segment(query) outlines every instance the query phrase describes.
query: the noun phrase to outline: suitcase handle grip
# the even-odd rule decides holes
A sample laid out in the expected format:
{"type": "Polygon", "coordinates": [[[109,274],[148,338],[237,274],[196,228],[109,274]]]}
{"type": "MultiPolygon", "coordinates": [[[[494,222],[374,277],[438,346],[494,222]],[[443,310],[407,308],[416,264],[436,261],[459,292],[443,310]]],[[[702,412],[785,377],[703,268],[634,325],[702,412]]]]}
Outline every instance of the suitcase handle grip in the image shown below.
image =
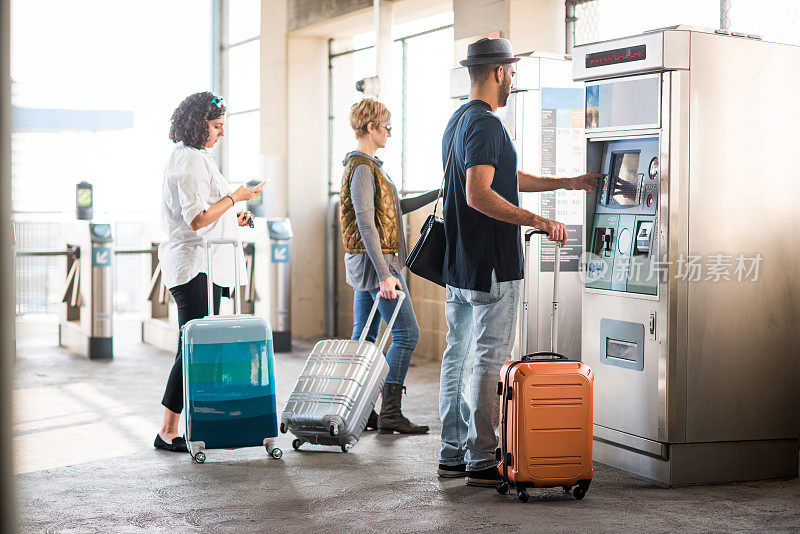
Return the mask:
{"type": "Polygon", "coordinates": [[[521,361],[559,361],[557,360],[570,361],[567,357],[561,354],[554,352],[546,351],[542,351],[529,354],[522,356],[521,361]],[[540,356],[548,356],[551,358],[541,358],[537,358],[540,356]]]}
{"type": "MultiPolygon", "coordinates": [[[[378,345],[379,350],[383,352],[392,328],[404,299],[406,298],[405,292],[400,290],[396,290],[397,296],[395,308],[391,317],[387,324],[387,327],[378,345]]],[[[381,297],[380,292],[376,297],[359,339],[360,343],[365,341],[367,337],[369,329],[376,313],[381,297]]]]}
{"type": "Polygon", "coordinates": [[[206,248],[207,270],[208,313],[208,316],[214,316],[213,303],[214,305],[213,294],[213,279],[212,270],[211,247],[214,245],[229,244],[233,245],[234,251],[235,283],[233,288],[234,294],[234,312],[237,316],[241,314],[240,288],[239,284],[240,280],[239,265],[239,254],[237,248],[242,247],[239,239],[225,238],[208,239],[205,244],[206,248]]]}
{"type": "Polygon", "coordinates": [[[547,235],[547,232],[546,232],[542,230],[532,229],[528,229],[525,233],[525,241],[527,242],[531,240],[532,236],[538,234],[543,235],[547,235]]]}

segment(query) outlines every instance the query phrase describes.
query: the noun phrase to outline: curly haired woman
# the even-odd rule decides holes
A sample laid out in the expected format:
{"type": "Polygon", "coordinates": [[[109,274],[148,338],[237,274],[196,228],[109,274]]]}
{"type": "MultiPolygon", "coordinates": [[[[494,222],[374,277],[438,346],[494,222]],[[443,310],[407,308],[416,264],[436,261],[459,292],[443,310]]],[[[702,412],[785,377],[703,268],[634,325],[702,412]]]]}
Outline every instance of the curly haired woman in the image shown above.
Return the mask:
{"type": "MultiPolygon", "coordinates": [[[[355,133],[358,149],[345,155],[341,194],[340,226],[345,246],[346,281],[354,288],[354,326],[352,339],[358,339],[364,327],[375,298],[378,294],[387,299],[397,299],[397,289],[403,290],[405,286],[401,271],[405,266],[407,254],[402,216],[437,199],[438,189],[412,198],[400,199],[396,188],[382,168],[382,161],[375,156],[377,149],[385,147],[391,134],[390,113],[384,104],[366,97],[352,106],[349,117],[351,126],[355,133]]],[[[419,329],[410,298],[405,298],[391,332],[392,343],[386,355],[390,370],[383,389],[380,416],[372,412],[366,428],[377,428],[380,434],[422,434],[428,432],[429,426],[414,424],[402,414],[401,405],[405,379],[412,355],[419,339],[419,329]]],[[[394,309],[395,303],[383,299],[377,307],[381,317],[376,316],[369,328],[367,339],[373,342],[376,338],[382,317],[388,321],[394,309]]]]}
{"type": "MultiPolygon", "coordinates": [[[[237,202],[251,199],[260,191],[260,187],[253,188],[241,187],[233,191],[218,169],[211,150],[224,134],[225,108],[222,98],[210,92],[201,92],[190,95],[173,112],[169,137],[176,145],[166,166],[162,190],[161,223],[169,238],[160,244],[158,254],[162,269],[162,277],[178,307],[179,334],[177,355],[169,376],[162,402],[165,408],[162,428],[156,437],[154,446],[159,449],[177,452],[187,452],[186,440],[178,434],[178,423],[183,407],[182,358],[180,329],[188,320],[205,317],[208,310],[207,281],[204,244],[207,239],[224,238],[237,238],[238,227],[248,224],[252,216],[246,211],[234,214],[231,209],[237,202]]],[[[218,314],[222,295],[229,296],[229,288],[235,286],[234,263],[227,246],[212,254],[214,311],[218,314]]],[[[243,265],[244,260],[241,256],[238,261],[243,265]]]]}

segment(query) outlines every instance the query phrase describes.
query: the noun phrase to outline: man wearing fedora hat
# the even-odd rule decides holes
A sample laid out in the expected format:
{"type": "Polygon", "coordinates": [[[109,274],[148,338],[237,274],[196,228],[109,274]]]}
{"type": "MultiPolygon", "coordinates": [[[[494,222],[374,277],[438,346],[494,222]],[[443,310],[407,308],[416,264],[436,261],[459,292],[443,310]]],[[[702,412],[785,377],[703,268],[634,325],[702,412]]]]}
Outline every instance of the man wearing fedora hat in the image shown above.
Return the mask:
{"type": "Polygon", "coordinates": [[[563,223],[546,219],[519,207],[519,192],[535,192],[559,189],[581,189],[591,192],[596,188],[600,175],[590,174],[572,178],[560,178],[535,176],[518,170],[516,150],[501,121],[493,112],[507,104],[518,62],[509,40],[484,38],[470,45],[467,59],[460,63],[468,68],[471,81],[470,99],[453,114],[445,130],[442,142],[442,155],[447,171],[443,196],[446,243],[443,276],[447,293],[445,310],[448,327],[447,347],[443,355],[440,382],[440,415],[442,422],[441,448],[438,475],[445,477],[466,476],[469,485],[494,487],[500,479],[496,459],[498,416],[496,388],[501,365],[508,360],[512,346],[521,279],[523,275],[520,226],[529,226],[546,231],[550,240],[565,243],[568,234],[563,223]],[[471,378],[468,398],[464,395],[465,375],[471,378]],[[474,359],[467,358],[474,345],[474,359]]]}

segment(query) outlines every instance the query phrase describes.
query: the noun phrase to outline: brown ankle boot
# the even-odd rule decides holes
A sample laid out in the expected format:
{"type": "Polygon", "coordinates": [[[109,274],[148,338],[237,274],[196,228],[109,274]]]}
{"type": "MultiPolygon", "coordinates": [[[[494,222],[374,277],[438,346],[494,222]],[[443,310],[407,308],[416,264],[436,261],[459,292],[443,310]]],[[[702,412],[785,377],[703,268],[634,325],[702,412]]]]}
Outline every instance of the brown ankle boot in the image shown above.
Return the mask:
{"type": "Polygon", "coordinates": [[[429,427],[424,425],[418,425],[414,424],[404,417],[401,411],[402,395],[405,387],[399,384],[392,384],[386,383],[383,388],[381,412],[378,421],[378,433],[383,434],[391,434],[395,432],[402,434],[423,434],[429,432],[429,427]]]}

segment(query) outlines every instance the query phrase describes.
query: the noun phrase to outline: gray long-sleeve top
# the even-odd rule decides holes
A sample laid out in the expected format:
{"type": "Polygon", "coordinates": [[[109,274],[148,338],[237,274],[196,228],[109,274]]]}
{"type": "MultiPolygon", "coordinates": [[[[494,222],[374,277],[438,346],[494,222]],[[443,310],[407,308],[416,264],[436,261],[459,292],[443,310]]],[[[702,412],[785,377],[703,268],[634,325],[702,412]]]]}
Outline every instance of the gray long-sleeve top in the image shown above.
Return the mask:
{"type": "MultiPolygon", "coordinates": [[[[367,253],[363,254],[345,253],[346,281],[356,290],[366,291],[378,288],[380,282],[391,275],[390,267],[399,273],[405,266],[405,261],[408,254],[402,218],[398,219],[399,233],[399,249],[397,254],[384,254],[381,249],[379,233],[375,224],[375,187],[372,172],[367,165],[361,164],[356,167],[352,176],[350,190],[358,228],[367,253]]],[[[356,155],[367,157],[376,164],[392,187],[397,213],[405,214],[418,209],[436,200],[439,190],[433,190],[421,195],[400,200],[395,186],[383,171],[381,160],[359,151],[351,151],[345,157],[342,165],[346,165],[350,158],[356,155]]]]}

